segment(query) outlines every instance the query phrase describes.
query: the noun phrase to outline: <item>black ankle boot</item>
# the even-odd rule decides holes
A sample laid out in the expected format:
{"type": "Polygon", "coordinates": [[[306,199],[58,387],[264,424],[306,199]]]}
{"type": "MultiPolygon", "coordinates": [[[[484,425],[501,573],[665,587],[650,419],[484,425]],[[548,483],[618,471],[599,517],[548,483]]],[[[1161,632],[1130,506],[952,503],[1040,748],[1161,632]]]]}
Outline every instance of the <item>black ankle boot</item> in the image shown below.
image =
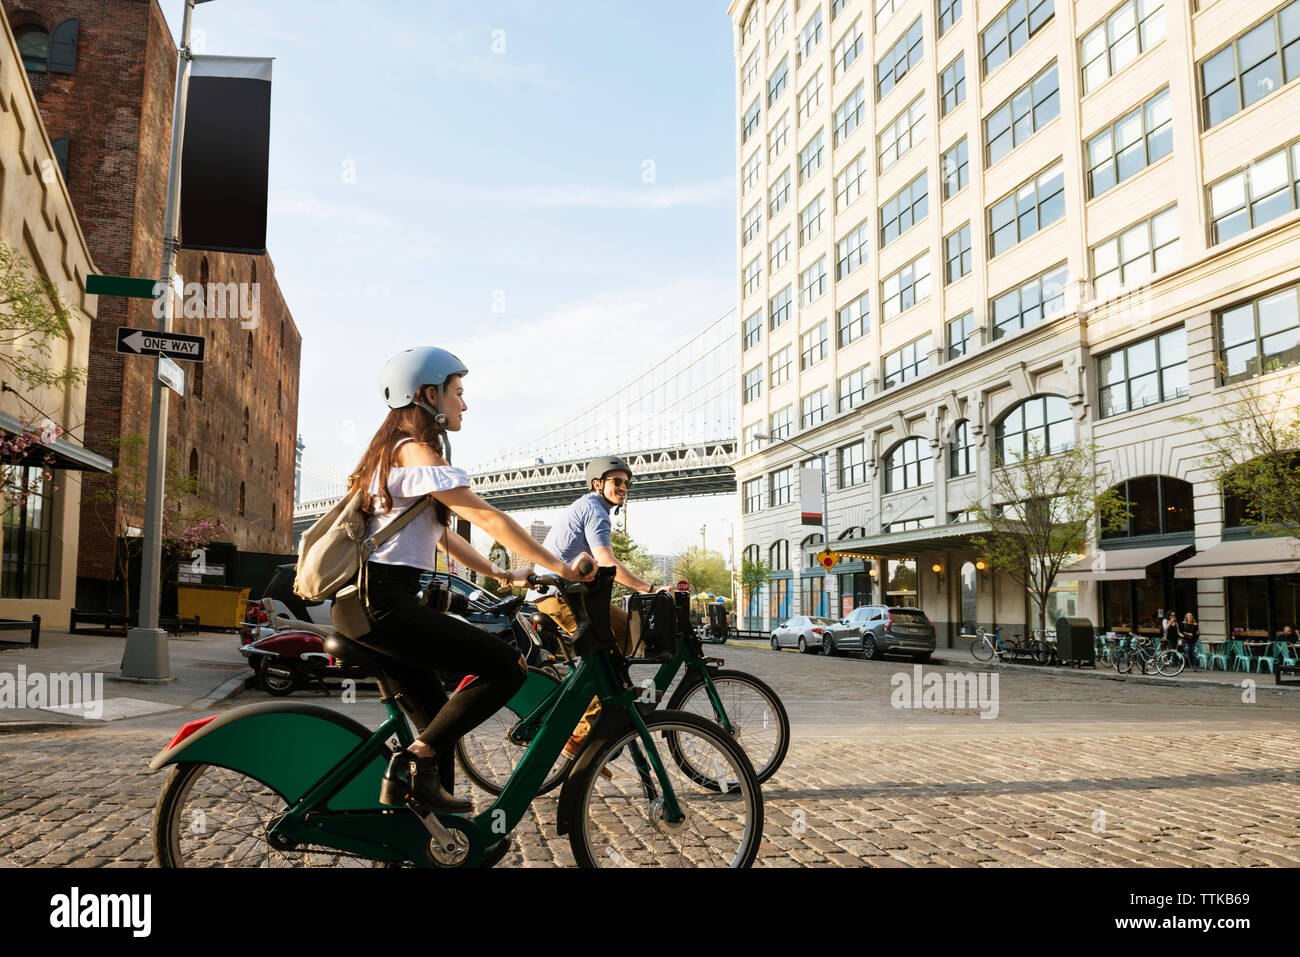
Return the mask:
{"type": "Polygon", "coordinates": [[[455,798],[443,788],[438,778],[438,758],[419,758],[407,750],[403,749],[394,754],[382,780],[380,799],[381,803],[392,806],[401,806],[412,800],[433,811],[452,813],[465,813],[473,809],[470,800],[455,798]]]}

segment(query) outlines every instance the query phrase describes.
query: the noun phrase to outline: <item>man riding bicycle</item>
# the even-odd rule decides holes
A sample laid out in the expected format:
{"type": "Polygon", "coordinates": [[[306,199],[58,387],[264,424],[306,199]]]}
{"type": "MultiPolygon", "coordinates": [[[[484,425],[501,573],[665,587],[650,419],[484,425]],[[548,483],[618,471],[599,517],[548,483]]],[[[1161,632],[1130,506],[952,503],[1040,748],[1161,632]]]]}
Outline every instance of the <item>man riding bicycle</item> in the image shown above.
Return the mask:
{"type": "MultiPolygon", "coordinates": [[[[568,562],[584,553],[589,553],[599,566],[613,566],[616,570],[615,581],[639,592],[655,591],[656,587],[643,579],[618,560],[612,548],[610,512],[626,504],[632,481],[632,470],[623,458],[616,455],[594,458],[588,463],[585,474],[589,492],[572,504],[547,535],[542,547],[568,562]]],[[[547,592],[529,591],[528,599],[570,636],[576,631],[576,624],[573,613],[551,590],[547,592]]],[[[628,615],[617,603],[610,608],[610,626],[620,651],[630,657],[628,615]]],[[[594,699],[565,748],[566,757],[575,758],[600,709],[598,702],[594,699]]]]}

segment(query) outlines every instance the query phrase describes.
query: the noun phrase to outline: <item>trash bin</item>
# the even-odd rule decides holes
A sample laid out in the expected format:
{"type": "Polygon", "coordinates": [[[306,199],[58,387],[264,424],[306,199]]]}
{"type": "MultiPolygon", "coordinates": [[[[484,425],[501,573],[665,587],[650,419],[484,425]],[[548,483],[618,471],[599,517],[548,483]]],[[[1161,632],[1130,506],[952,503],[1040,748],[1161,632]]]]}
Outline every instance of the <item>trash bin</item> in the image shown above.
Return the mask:
{"type": "Polygon", "coordinates": [[[1058,659],[1062,664],[1066,663],[1095,666],[1094,625],[1089,619],[1060,617],[1056,622],[1057,649],[1058,659]]]}

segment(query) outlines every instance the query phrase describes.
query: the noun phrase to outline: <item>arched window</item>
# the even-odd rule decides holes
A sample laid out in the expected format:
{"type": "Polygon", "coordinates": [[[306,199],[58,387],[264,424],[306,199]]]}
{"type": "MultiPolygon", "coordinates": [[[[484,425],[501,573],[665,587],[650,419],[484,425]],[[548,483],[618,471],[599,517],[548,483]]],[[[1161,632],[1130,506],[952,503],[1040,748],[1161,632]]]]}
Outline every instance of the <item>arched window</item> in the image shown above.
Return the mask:
{"type": "Polygon", "coordinates": [[[858,537],[866,537],[866,532],[865,527],[859,526],[855,526],[847,529],[837,538],[841,541],[858,537]]]}
{"type": "Polygon", "coordinates": [[[250,330],[247,334],[246,347],[246,365],[248,369],[253,369],[254,341],[253,334],[250,330]]]}
{"type": "Polygon", "coordinates": [[[35,72],[47,72],[49,67],[50,37],[47,31],[36,25],[25,25],[14,30],[14,35],[25,69],[35,72]]]}
{"type": "Polygon", "coordinates": [[[758,545],[752,545],[745,548],[743,555],[744,559],[754,563],[757,563],[760,559],[760,549],[758,545]]]}
{"type": "Polygon", "coordinates": [[[805,559],[806,567],[821,567],[816,558],[816,556],[824,546],[824,537],[820,534],[816,534],[806,537],[801,543],[801,551],[805,553],[805,559]]]}
{"type": "Polygon", "coordinates": [[[958,477],[971,474],[975,471],[974,462],[973,444],[970,435],[969,424],[968,420],[959,420],[952,429],[949,447],[949,477],[958,477]]]}
{"type": "Polygon", "coordinates": [[[244,517],[246,513],[246,490],[245,483],[241,481],[239,488],[238,513],[239,517],[244,517]]]}
{"type": "Polygon", "coordinates": [[[1074,442],[1073,427],[1069,405],[1065,398],[1055,395],[1033,397],[1012,408],[996,425],[996,445],[999,462],[1012,463],[1023,457],[1033,448],[1039,454],[1055,454],[1071,448],[1074,442]]]}
{"type": "Polygon", "coordinates": [[[895,492],[933,482],[933,462],[922,439],[914,437],[899,442],[885,457],[885,493],[895,492]]]}
{"type": "Polygon", "coordinates": [[[273,462],[273,472],[277,474],[279,470],[280,448],[278,441],[275,446],[275,452],[273,462]]]}
{"type": "Polygon", "coordinates": [[[197,483],[198,479],[199,469],[198,454],[196,449],[192,448],[189,456],[188,469],[188,476],[191,482],[197,483]]]}
{"type": "Polygon", "coordinates": [[[277,382],[277,410],[282,410],[282,380],[277,382]]]}
{"type": "Polygon", "coordinates": [[[769,559],[768,563],[770,571],[789,570],[789,544],[787,540],[780,540],[773,543],[769,550],[769,559]]]}
{"type": "Polygon", "coordinates": [[[975,565],[969,561],[961,565],[960,574],[961,604],[961,631],[965,634],[971,634],[975,632],[978,625],[977,616],[977,574],[975,565]]]}
{"type": "Polygon", "coordinates": [[[752,33],[757,21],[758,11],[759,6],[757,0],[753,0],[741,18],[741,44],[743,45],[748,39],[752,33]]]}
{"type": "Polygon", "coordinates": [[[199,281],[203,289],[205,300],[207,295],[207,289],[210,279],[210,269],[208,259],[205,255],[201,260],[199,274],[199,281]]]}
{"type": "Polygon", "coordinates": [[[243,440],[245,443],[249,443],[250,420],[249,408],[244,406],[243,417],[243,440]]]}
{"type": "Polygon", "coordinates": [[[1120,527],[1102,530],[1101,540],[1119,539],[1136,536],[1166,534],[1195,531],[1192,484],[1176,478],[1164,476],[1144,476],[1120,483],[1115,488],[1125,499],[1129,513],[1129,520],[1120,527]]]}

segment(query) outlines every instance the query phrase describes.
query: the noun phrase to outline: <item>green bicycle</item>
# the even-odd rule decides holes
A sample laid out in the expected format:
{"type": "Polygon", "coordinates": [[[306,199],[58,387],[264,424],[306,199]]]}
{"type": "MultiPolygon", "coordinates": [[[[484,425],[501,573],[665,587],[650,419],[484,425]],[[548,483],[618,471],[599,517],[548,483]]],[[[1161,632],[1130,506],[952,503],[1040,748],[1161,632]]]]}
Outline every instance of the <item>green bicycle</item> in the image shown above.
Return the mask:
{"type": "Polygon", "coordinates": [[[640,689],[621,680],[608,649],[613,645],[607,614],[614,569],[606,568],[588,586],[542,575],[535,581],[559,587],[579,623],[574,646],[582,658],[560,694],[552,700],[502,792],[488,808],[472,816],[430,812],[411,801],[405,809],[379,803],[380,783],[392,752],[415,739],[402,709],[404,698],[386,672],[385,659],[338,635],[327,639],[327,651],[375,676],[389,717],[375,730],[324,707],[286,700],[251,705],[185,725],[149,767],[174,767],[154,809],[153,844],[159,866],[230,866],[397,865],[470,867],[501,857],[502,843],[522,818],[593,695],[603,706],[588,744],[567,777],[558,799],[557,832],[566,835],[579,866],[751,866],[762,838],[763,798],[750,760],[731,737],[700,716],[637,705],[640,689]]]}
{"type": "MultiPolygon", "coordinates": [[[[689,626],[679,626],[675,654],[628,659],[628,665],[658,664],[654,677],[641,680],[638,704],[654,705],[661,701],[679,673],[685,674],[664,705],[667,710],[691,712],[717,724],[738,742],[753,764],[760,785],[765,782],[780,768],[790,745],[789,715],[776,692],[754,675],[740,671],[721,669],[722,659],[705,657],[700,639],[689,626]]],[[[524,689],[496,714],[458,741],[456,756],[467,777],[488,794],[500,794],[553,701],[563,692],[565,681],[542,669],[531,669],[524,689]]],[[[570,770],[570,763],[560,757],[546,775],[539,789],[539,796],[559,787],[570,770]]],[[[707,787],[713,779],[698,774],[688,760],[686,771],[707,787]]],[[[559,646],[567,654],[567,637],[558,636],[559,646]]]]}

